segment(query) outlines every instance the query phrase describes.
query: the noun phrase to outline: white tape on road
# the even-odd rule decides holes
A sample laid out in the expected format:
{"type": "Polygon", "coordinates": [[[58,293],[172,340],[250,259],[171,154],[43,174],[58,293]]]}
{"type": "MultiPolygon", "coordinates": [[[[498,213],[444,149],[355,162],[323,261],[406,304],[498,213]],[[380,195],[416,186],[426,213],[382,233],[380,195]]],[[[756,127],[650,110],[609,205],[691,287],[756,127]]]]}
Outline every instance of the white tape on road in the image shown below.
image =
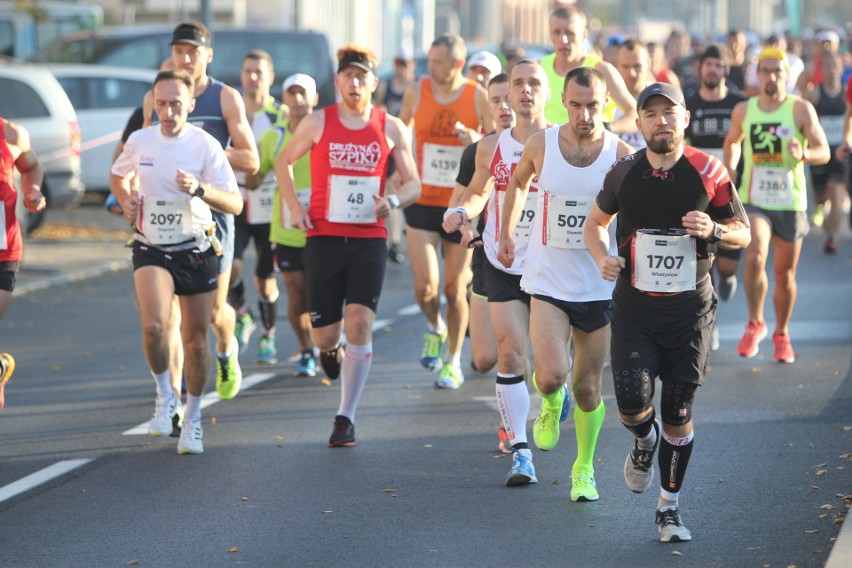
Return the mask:
{"type": "Polygon", "coordinates": [[[93,458],[79,459],[61,461],[12,483],[0,488],[0,503],[45,483],[93,461],[94,457],[93,458]]]}

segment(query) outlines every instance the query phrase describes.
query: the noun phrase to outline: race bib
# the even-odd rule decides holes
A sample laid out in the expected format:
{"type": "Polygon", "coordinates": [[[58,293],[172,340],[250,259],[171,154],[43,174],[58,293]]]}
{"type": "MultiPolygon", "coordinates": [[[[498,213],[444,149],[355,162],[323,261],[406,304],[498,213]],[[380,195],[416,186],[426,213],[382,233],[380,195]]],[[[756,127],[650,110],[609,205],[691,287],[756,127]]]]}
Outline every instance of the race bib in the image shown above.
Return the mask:
{"type": "Polygon", "coordinates": [[[751,204],[760,207],[790,207],[793,202],[793,187],[794,179],[792,170],[787,169],[755,166],[752,170],[750,183],[749,200],[751,204]]]}
{"type": "Polygon", "coordinates": [[[665,293],[689,291],[696,289],[696,278],[697,260],[694,239],[689,235],[663,235],[638,231],[634,234],[632,261],[632,287],[647,292],[661,292],[665,293]]]}
{"type": "Polygon", "coordinates": [[[583,233],[584,225],[593,204],[594,198],[576,198],[561,196],[545,193],[543,210],[544,220],[543,226],[545,230],[542,236],[542,243],[547,246],[559,249],[586,249],[583,233]]]}
{"type": "Polygon", "coordinates": [[[253,190],[247,191],[246,201],[246,220],[250,225],[267,224],[271,223],[275,189],[277,185],[273,175],[272,180],[263,183],[257,188],[253,190]]]}
{"type": "MultiPolygon", "coordinates": [[[[529,242],[536,213],[537,201],[537,192],[528,191],[524,206],[512,235],[515,244],[525,244],[529,242]]],[[[502,212],[504,209],[505,191],[500,191],[498,194],[499,206],[498,213],[502,218],[502,212]]]]}
{"type": "Polygon", "coordinates": [[[459,169],[461,157],[464,150],[464,146],[447,146],[428,143],[423,143],[422,183],[439,187],[454,188],[459,169]]]}
{"type": "Polygon", "coordinates": [[[331,175],[330,180],[330,190],[328,212],[328,221],[338,223],[367,224],[376,222],[373,195],[379,195],[381,178],[377,176],[353,176],[331,175]]]}
{"type": "Polygon", "coordinates": [[[828,144],[833,147],[841,144],[843,140],[843,135],[844,115],[838,115],[836,116],[824,116],[819,119],[821,125],[825,133],[828,144]]]}
{"type": "MultiPolygon", "coordinates": [[[[292,214],[283,197],[281,200],[281,218],[283,227],[288,228],[292,228],[292,214]]],[[[297,189],[296,192],[297,199],[305,210],[305,211],[309,211],[311,196],[311,189],[297,189]]]]}
{"type": "Polygon", "coordinates": [[[150,243],[157,245],[171,245],[185,242],[193,239],[191,209],[190,204],[191,197],[185,198],[142,197],[137,224],[137,229],[147,238],[150,243]]]}
{"type": "Polygon", "coordinates": [[[6,215],[5,206],[0,200],[0,250],[7,250],[8,246],[6,230],[6,215]]]}

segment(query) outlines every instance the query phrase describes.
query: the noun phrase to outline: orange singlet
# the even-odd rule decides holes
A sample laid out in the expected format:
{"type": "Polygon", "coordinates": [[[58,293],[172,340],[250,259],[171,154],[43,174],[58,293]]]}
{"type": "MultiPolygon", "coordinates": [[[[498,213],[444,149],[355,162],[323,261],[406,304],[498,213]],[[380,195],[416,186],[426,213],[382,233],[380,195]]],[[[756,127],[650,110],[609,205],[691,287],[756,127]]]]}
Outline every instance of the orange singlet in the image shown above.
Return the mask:
{"type": "Polygon", "coordinates": [[[456,121],[474,130],[478,130],[479,120],[477,115],[475,97],[478,85],[469,79],[451,103],[443,104],[437,101],[433,92],[433,83],[431,78],[423,78],[420,87],[420,99],[417,110],[414,115],[414,135],[419,168],[422,184],[421,196],[416,203],[420,205],[446,208],[454,187],[464,146],[459,140],[455,130],[456,121]]]}

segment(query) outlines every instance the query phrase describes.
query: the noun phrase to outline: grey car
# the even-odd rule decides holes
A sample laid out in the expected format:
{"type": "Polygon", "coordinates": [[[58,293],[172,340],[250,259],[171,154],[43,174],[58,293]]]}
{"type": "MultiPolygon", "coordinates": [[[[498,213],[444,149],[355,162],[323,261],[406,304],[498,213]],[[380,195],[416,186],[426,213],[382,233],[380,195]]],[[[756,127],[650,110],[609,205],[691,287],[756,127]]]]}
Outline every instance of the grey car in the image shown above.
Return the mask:
{"type": "MultiPolygon", "coordinates": [[[[81,164],[80,155],[81,135],[75,112],[64,90],[50,71],[39,65],[0,58],[0,116],[24,127],[29,132],[33,148],[44,169],[43,190],[50,208],[65,208],[77,206],[84,195],[84,186],[81,180],[81,164]]],[[[40,224],[44,217],[44,212],[21,219],[29,233],[40,224]]]]}

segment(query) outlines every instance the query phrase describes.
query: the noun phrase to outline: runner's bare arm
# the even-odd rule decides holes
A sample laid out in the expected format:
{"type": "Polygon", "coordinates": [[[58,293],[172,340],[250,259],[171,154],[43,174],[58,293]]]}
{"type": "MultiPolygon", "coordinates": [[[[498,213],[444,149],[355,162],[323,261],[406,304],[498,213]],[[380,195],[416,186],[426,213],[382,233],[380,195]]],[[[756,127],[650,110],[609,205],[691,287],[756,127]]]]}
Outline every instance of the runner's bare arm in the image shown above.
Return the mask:
{"type": "Polygon", "coordinates": [[[499,241],[497,259],[507,268],[511,267],[515,259],[514,250],[513,232],[517,224],[529,191],[530,184],[534,176],[541,166],[539,162],[544,152],[544,132],[537,132],[525,144],[521,157],[510,178],[504,199],[500,222],[499,241]]]}
{"type": "Polygon", "coordinates": [[[824,132],[820,124],[815,109],[811,103],[799,99],[794,107],[794,117],[798,129],[804,134],[808,143],[807,154],[798,139],[792,138],[789,146],[791,153],[795,159],[806,159],[811,165],[821,165],[827,163],[830,158],[830,149],[824,132]]]}
{"type": "Polygon", "coordinates": [[[476,162],[476,167],[470,184],[460,200],[458,208],[463,209],[465,213],[457,212],[445,218],[444,226],[445,230],[450,232],[458,230],[461,225],[468,222],[482,212],[493,188],[494,178],[489,166],[496,147],[498,135],[488,135],[477,145],[476,162]],[[448,222],[452,227],[452,231],[448,230],[448,222]]]}
{"type": "Polygon", "coordinates": [[[596,69],[604,75],[609,93],[609,97],[613,99],[623,115],[610,124],[611,131],[615,133],[632,132],[636,130],[636,120],[637,116],[636,105],[636,101],[628,89],[622,77],[612,64],[602,61],[596,65],[596,69]]]}
{"type": "Polygon", "coordinates": [[[153,95],[153,91],[149,90],[143,98],[143,128],[152,125],[152,117],[154,106],[153,95]]]}
{"type": "Polygon", "coordinates": [[[6,121],[4,125],[4,132],[7,144],[15,157],[14,165],[21,175],[21,190],[24,200],[24,204],[29,211],[34,212],[42,211],[46,206],[46,200],[41,191],[43,180],[43,169],[31,145],[29,134],[26,129],[16,124],[6,121]]]}
{"type": "Polygon", "coordinates": [[[285,147],[278,155],[275,162],[275,173],[281,195],[292,213],[292,226],[305,231],[313,228],[306,211],[297,198],[293,170],[293,165],[312,148],[321,137],[324,127],[324,112],[310,114],[302,120],[285,147]]]}
{"type": "Polygon", "coordinates": [[[231,140],[231,144],[225,151],[229,162],[235,171],[241,171],[248,174],[255,173],[259,166],[259,156],[251,129],[246,114],[244,103],[238,92],[230,87],[224,87],[220,96],[223,117],[226,123],[231,140]]]}
{"type": "MultiPolygon", "coordinates": [[[[491,116],[488,98],[488,94],[486,90],[480,86],[477,90],[475,98],[477,116],[479,117],[483,132],[489,133],[495,130],[496,126],[495,118],[491,116]]],[[[471,143],[480,139],[480,137],[471,137],[471,143]]]]}
{"type": "Polygon", "coordinates": [[[609,256],[609,234],[607,229],[615,218],[614,214],[608,214],[602,211],[597,203],[595,203],[586,221],[584,229],[584,238],[587,248],[593,256],[603,278],[609,281],[614,281],[625,264],[625,260],[618,256],[609,256]]]}
{"type": "Polygon", "coordinates": [[[395,162],[396,170],[402,183],[395,192],[400,202],[400,208],[404,208],[416,202],[421,193],[421,183],[412,154],[411,143],[411,134],[401,120],[388,114],[386,125],[386,132],[392,144],[391,156],[395,162]]]}
{"type": "Polygon", "coordinates": [[[412,128],[414,115],[415,114],[419,103],[420,91],[420,81],[415,81],[407,86],[404,93],[399,118],[407,128],[412,128]]]}
{"type": "MultiPolygon", "coordinates": [[[[241,195],[239,191],[227,191],[205,183],[203,199],[204,203],[213,209],[225,213],[236,215],[240,214],[243,208],[244,203],[241,195]]],[[[179,169],[176,172],[175,180],[178,189],[192,196],[195,196],[195,192],[202,183],[192,174],[179,169]]]]}
{"type": "Polygon", "coordinates": [[[633,154],[636,150],[632,146],[620,139],[617,142],[617,147],[616,158],[620,160],[622,158],[628,155],[633,154]]]}
{"type": "Polygon", "coordinates": [[[737,183],[737,166],[741,157],[741,148],[740,144],[744,137],[743,129],[742,128],[747,107],[747,101],[743,101],[735,106],[732,112],[731,119],[731,125],[723,144],[723,163],[727,169],[732,182],[737,183]]]}
{"type": "Polygon", "coordinates": [[[847,107],[845,113],[842,133],[842,141],[836,150],[836,158],[842,163],[846,161],[850,154],[850,148],[852,148],[852,103],[847,102],[847,107]]]}

